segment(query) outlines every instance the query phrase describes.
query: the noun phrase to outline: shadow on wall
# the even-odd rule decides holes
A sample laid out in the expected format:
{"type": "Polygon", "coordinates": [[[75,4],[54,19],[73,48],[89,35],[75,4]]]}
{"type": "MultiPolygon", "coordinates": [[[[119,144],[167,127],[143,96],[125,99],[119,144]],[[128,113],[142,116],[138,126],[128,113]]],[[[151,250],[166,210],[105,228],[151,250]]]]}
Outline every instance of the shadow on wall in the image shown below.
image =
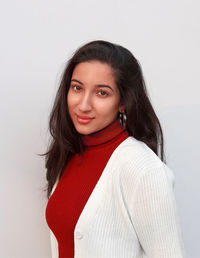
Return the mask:
{"type": "Polygon", "coordinates": [[[165,144],[165,153],[168,166],[173,170],[175,177],[175,193],[182,226],[183,235],[186,251],[189,258],[196,258],[200,257],[200,248],[197,239],[200,239],[200,224],[199,220],[200,214],[200,140],[200,105],[177,106],[161,110],[158,115],[160,119],[164,134],[165,144]]]}

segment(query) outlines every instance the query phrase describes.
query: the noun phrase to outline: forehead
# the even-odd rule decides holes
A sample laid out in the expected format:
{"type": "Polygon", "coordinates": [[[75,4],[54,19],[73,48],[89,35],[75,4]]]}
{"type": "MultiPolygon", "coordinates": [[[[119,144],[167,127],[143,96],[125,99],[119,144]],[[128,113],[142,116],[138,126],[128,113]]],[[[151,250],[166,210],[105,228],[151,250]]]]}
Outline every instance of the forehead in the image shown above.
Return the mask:
{"type": "Polygon", "coordinates": [[[113,70],[108,64],[102,63],[98,61],[91,61],[89,62],[84,62],[80,63],[75,67],[73,72],[72,75],[72,79],[77,79],[81,81],[81,79],[83,83],[95,83],[99,84],[100,83],[105,83],[113,85],[111,86],[116,86],[115,81],[113,70]]]}

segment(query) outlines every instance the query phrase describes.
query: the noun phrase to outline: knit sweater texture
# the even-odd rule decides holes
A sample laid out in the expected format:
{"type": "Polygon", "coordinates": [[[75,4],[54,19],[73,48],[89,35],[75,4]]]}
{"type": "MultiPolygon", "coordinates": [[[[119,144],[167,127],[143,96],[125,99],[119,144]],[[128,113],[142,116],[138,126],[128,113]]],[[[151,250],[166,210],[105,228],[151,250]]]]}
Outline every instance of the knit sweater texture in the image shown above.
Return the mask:
{"type": "MultiPolygon", "coordinates": [[[[46,212],[47,221],[50,227],[52,254],[52,258],[138,258],[184,258],[185,254],[179,220],[173,188],[174,184],[174,173],[158,157],[146,144],[124,134],[124,140],[121,139],[121,143],[116,144],[116,148],[107,156],[107,160],[98,172],[93,171],[94,179],[91,184],[84,176],[92,175],[90,170],[86,167],[82,171],[83,165],[79,159],[74,161],[74,166],[80,164],[80,170],[69,169],[69,173],[65,173],[59,182],[55,184],[46,212]],[[71,171],[76,174],[76,180],[72,180],[68,179],[71,171]],[[67,249],[74,245],[74,253],[68,253],[67,249]],[[68,195],[64,194],[61,199],[62,192],[68,189],[68,195]],[[71,183],[76,181],[82,182],[78,186],[71,183]],[[87,192],[80,189],[89,189],[87,192]],[[83,191],[88,193],[84,196],[83,191]],[[61,208],[64,204],[64,210],[61,208]],[[48,212],[50,217],[48,221],[48,212]]],[[[108,144],[109,140],[103,143],[100,139],[100,144],[88,147],[92,149],[88,162],[98,164],[98,153],[106,152],[105,143],[108,144]],[[93,150],[97,148],[97,153],[93,150]]],[[[91,136],[88,142],[93,143],[91,136]]],[[[84,158],[84,163],[87,156],[86,151],[84,158]]]]}

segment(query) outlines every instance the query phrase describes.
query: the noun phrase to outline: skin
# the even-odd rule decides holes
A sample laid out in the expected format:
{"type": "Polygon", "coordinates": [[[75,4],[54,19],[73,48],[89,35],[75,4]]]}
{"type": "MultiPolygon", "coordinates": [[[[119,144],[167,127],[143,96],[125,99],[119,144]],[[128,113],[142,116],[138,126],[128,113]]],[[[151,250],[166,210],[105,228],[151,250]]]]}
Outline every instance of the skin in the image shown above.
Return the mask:
{"type": "Polygon", "coordinates": [[[119,91],[117,86],[112,72],[112,68],[108,65],[104,63],[97,61],[92,61],[88,62],[84,62],[80,63],[75,67],[71,78],[71,82],[67,97],[68,108],[70,116],[76,129],[79,134],[88,135],[96,132],[106,127],[117,119],[118,111],[123,112],[124,107],[119,105],[120,97],[119,91]]]}

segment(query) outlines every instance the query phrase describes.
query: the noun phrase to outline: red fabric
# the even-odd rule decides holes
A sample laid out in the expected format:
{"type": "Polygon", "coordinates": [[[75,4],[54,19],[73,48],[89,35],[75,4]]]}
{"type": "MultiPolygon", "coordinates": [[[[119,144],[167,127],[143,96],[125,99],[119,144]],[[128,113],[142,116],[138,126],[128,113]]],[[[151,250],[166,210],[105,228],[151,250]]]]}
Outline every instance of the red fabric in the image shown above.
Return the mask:
{"type": "Polygon", "coordinates": [[[47,222],[57,239],[59,248],[59,258],[67,258],[74,257],[74,230],[78,219],[85,205],[104,169],[110,156],[118,145],[128,137],[128,133],[120,125],[118,120],[99,132],[90,135],[84,136],[84,142],[87,147],[83,155],[75,155],[66,167],[64,172],[54,192],[48,202],[46,209],[46,218],[47,222]]]}

